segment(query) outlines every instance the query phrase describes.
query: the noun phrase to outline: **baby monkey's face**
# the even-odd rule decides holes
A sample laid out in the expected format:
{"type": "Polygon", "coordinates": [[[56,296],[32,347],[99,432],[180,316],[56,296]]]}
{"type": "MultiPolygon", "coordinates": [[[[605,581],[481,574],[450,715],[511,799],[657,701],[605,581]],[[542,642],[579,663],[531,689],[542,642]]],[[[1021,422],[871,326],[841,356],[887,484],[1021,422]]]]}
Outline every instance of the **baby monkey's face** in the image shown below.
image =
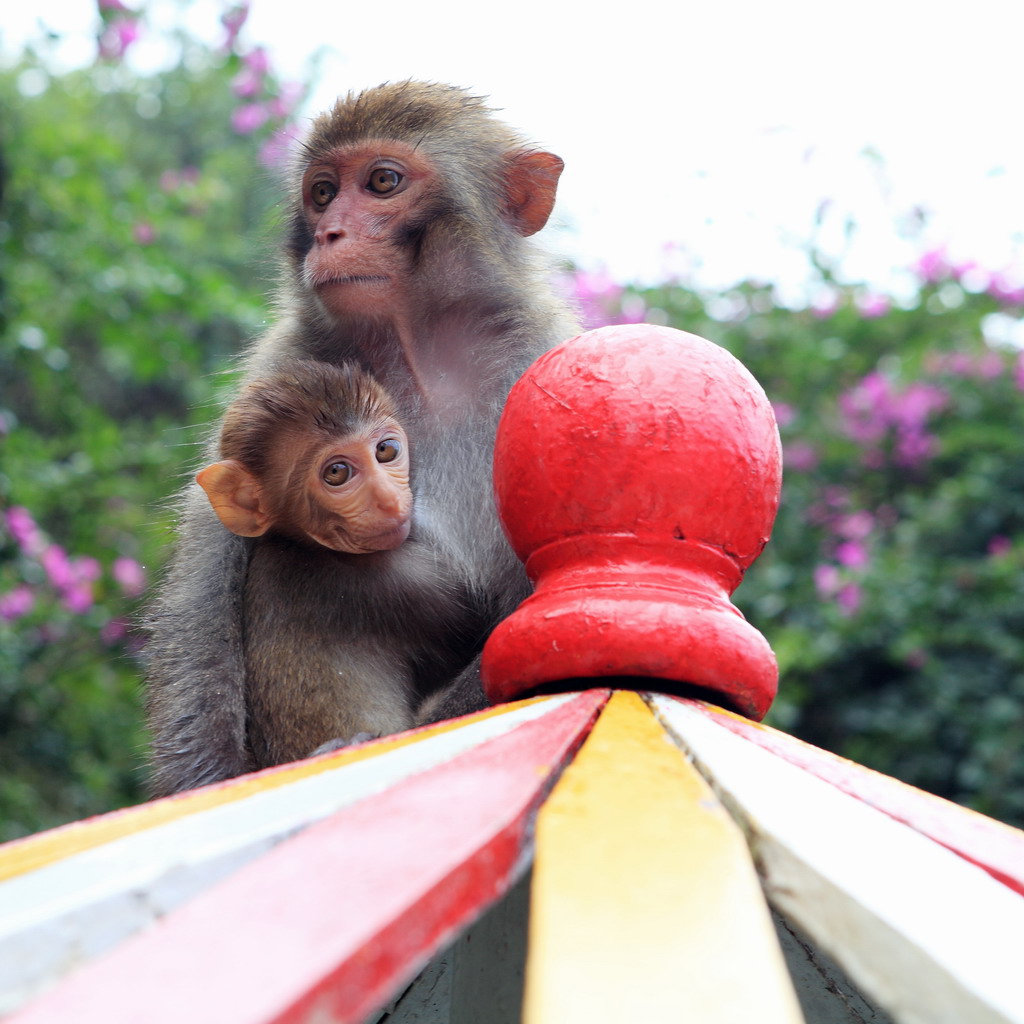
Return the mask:
{"type": "Polygon", "coordinates": [[[409,535],[412,501],[409,479],[410,466],[408,438],[402,428],[395,420],[385,419],[344,437],[309,443],[295,461],[296,467],[305,467],[303,474],[290,474],[290,486],[297,486],[306,492],[306,501],[292,505],[300,520],[291,524],[321,545],[345,553],[360,554],[393,549],[402,544],[409,535]]]}

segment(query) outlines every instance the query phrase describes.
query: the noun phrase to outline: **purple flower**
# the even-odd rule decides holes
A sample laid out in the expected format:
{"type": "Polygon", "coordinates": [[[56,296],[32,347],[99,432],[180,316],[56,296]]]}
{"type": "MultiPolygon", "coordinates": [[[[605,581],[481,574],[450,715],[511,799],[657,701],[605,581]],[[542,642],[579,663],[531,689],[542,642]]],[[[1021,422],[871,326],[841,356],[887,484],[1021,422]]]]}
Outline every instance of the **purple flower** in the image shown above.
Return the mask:
{"type": "Polygon", "coordinates": [[[141,594],[145,587],[146,579],[144,567],[136,560],[126,557],[118,557],[114,562],[112,568],[112,575],[124,594],[129,597],[135,597],[141,594]]]}
{"type": "Polygon", "coordinates": [[[225,41],[225,49],[229,50],[233,49],[239,33],[247,19],[249,12],[249,0],[243,0],[243,2],[224,13],[221,18],[221,22],[227,31],[227,37],[225,41]]]}
{"type": "Polygon", "coordinates": [[[77,581],[94,581],[99,579],[102,574],[102,568],[98,560],[90,556],[78,556],[71,560],[72,571],[77,581]]]}
{"type": "Polygon", "coordinates": [[[1013,281],[1006,273],[995,273],[990,276],[987,289],[988,294],[1003,305],[1010,306],[1024,305],[1024,283],[1013,281]]]}
{"type": "Polygon", "coordinates": [[[836,566],[828,564],[820,564],[814,569],[813,577],[816,589],[821,597],[833,597],[842,585],[839,571],[836,566]]]}
{"type": "Polygon", "coordinates": [[[880,373],[874,372],[865,376],[860,383],[839,397],[839,406],[846,434],[865,449],[864,464],[878,469],[884,462],[881,444],[886,438],[892,438],[894,462],[910,469],[931,457],[935,449],[935,439],[925,431],[926,424],[931,415],[945,407],[948,402],[947,392],[933,385],[916,381],[900,393],[896,392],[889,381],[880,373]]]}
{"type": "Polygon", "coordinates": [[[110,620],[101,628],[100,633],[101,639],[109,645],[113,645],[122,640],[127,635],[129,623],[129,620],[123,617],[117,617],[110,620]]]}
{"type": "Polygon", "coordinates": [[[948,261],[946,247],[940,246],[922,254],[913,268],[924,282],[933,284],[948,277],[950,273],[950,265],[948,261]]]}
{"type": "Polygon", "coordinates": [[[874,515],[864,510],[860,510],[841,517],[837,521],[835,525],[835,534],[849,540],[863,540],[869,536],[875,525],[874,515]]]}
{"type": "Polygon", "coordinates": [[[301,84],[296,82],[286,82],[280,86],[278,94],[270,100],[270,108],[273,116],[283,120],[291,115],[302,98],[305,90],[301,84]]]}
{"type": "Polygon", "coordinates": [[[5,519],[7,527],[11,535],[24,553],[32,557],[38,557],[46,546],[46,541],[44,536],[37,526],[30,512],[22,506],[13,506],[6,511],[5,519]]]}
{"type": "Polygon", "coordinates": [[[782,402],[771,402],[778,426],[781,428],[788,426],[795,420],[796,416],[795,410],[790,404],[782,402]]]}
{"type": "Polygon", "coordinates": [[[864,319],[875,319],[885,315],[891,310],[891,300],[885,296],[876,294],[869,294],[858,298],[856,305],[864,319]]]}
{"type": "Polygon", "coordinates": [[[243,65],[249,70],[255,74],[260,76],[264,76],[270,71],[270,61],[266,50],[262,47],[257,47],[242,57],[243,65]]]}
{"type": "Polygon", "coordinates": [[[90,609],[93,603],[93,589],[91,583],[77,581],[69,587],[62,590],[61,603],[66,609],[76,614],[82,614],[90,609]]]}
{"type": "Polygon", "coordinates": [[[58,589],[63,591],[72,587],[77,583],[77,578],[72,566],[71,562],[63,548],[56,544],[50,544],[41,554],[39,560],[52,584],[58,589]]]}
{"type": "Polygon", "coordinates": [[[854,615],[859,609],[862,602],[862,590],[859,584],[854,582],[850,582],[843,585],[839,590],[836,596],[837,603],[841,611],[846,615],[854,615]]]}
{"type": "Polygon", "coordinates": [[[233,130],[238,134],[250,134],[259,128],[268,120],[269,110],[264,103],[253,103],[240,106],[234,111],[231,118],[233,130]]]}
{"type": "Polygon", "coordinates": [[[249,98],[258,94],[262,88],[264,76],[245,66],[231,81],[231,88],[235,95],[244,98],[249,98]]]}
{"type": "Polygon", "coordinates": [[[131,44],[136,41],[141,33],[140,25],[136,17],[132,15],[127,17],[119,17],[111,21],[102,34],[100,40],[100,56],[105,59],[114,60],[121,59],[131,44]]]}
{"type": "Polygon", "coordinates": [[[5,594],[0,595],[0,619],[7,621],[12,621],[29,613],[34,606],[35,600],[34,595],[30,587],[25,584],[21,584],[5,594]]]}
{"type": "Polygon", "coordinates": [[[836,557],[841,565],[851,568],[863,568],[868,562],[868,555],[866,546],[859,541],[849,541],[841,542],[836,548],[836,557]]]}
{"type": "Polygon", "coordinates": [[[841,304],[840,296],[835,290],[827,293],[816,296],[811,305],[811,313],[817,319],[829,319],[837,312],[841,304]]]}
{"type": "Polygon", "coordinates": [[[806,443],[797,442],[784,446],[784,463],[786,468],[799,472],[810,472],[817,468],[819,461],[819,457],[813,445],[806,443]]]}
{"type": "Polygon", "coordinates": [[[1008,537],[1001,535],[997,535],[992,537],[988,545],[988,554],[992,557],[997,558],[1005,556],[1011,551],[1013,546],[1012,541],[1008,537]]]}

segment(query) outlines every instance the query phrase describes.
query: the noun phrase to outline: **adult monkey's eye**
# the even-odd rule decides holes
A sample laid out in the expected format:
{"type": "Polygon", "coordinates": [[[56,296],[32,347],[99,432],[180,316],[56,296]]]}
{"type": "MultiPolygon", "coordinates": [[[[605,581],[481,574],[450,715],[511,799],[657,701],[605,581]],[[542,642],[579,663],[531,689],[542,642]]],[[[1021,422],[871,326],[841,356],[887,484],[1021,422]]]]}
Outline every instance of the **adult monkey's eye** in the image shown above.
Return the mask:
{"type": "Polygon", "coordinates": [[[401,453],[402,447],[401,442],[396,439],[389,438],[381,441],[376,447],[376,458],[379,463],[387,463],[393,461],[401,453]]]}
{"type": "Polygon", "coordinates": [[[325,468],[322,474],[322,479],[328,486],[335,487],[343,485],[351,478],[352,472],[351,467],[346,463],[342,461],[338,461],[330,464],[325,468]]]}
{"type": "Polygon", "coordinates": [[[310,197],[315,206],[322,207],[327,206],[336,195],[337,191],[336,187],[329,182],[323,181],[321,182],[315,182],[310,189],[310,197]]]}
{"type": "Polygon", "coordinates": [[[403,179],[403,175],[393,169],[385,167],[380,167],[371,171],[367,185],[368,189],[376,194],[383,195],[394,191],[403,179]]]}

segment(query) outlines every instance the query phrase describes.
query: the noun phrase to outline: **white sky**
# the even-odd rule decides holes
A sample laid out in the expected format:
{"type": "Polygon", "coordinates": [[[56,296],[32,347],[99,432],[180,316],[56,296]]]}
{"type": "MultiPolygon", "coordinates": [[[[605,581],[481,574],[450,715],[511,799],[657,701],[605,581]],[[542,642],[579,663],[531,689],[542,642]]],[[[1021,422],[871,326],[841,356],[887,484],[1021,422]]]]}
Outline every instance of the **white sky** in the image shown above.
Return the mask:
{"type": "MultiPolygon", "coordinates": [[[[453,82],[489,96],[507,120],[566,160],[557,215],[566,230],[554,236],[555,248],[590,267],[605,265],[621,281],[658,279],[666,265],[665,243],[676,243],[690,255],[670,264],[715,287],[749,275],[778,282],[794,297],[807,274],[799,243],[809,236],[815,208],[830,199],[822,240],[833,251],[841,250],[848,215],[859,224],[844,262],[848,277],[899,290],[898,268],[912,260],[920,245],[899,239],[893,221],[920,203],[932,212],[927,243],[949,243],[954,258],[977,259],[991,269],[1022,263],[1024,239],[1024,6],[1023,0],[859,0],[841,5],[824,0],[654,0],[633,4],[520,0],[501,6],[468,0],[341,2],[335,0],[254,0],[242,41],[268,46],[275,68],[286,77],[305,78],[315,63],[318,85],[310,112],[328,105],[337,93],[407,76],[453,82]],[[881,164],[862,155],[867,146],[881,154],[881,164]]],[[[219,2],[200,0],[184,5],[126,0],[150,17],[150,40],[138,43],[134,60],[158,59],[159,26],[186,19],[204,39],[219,41],[219,2]]],[[[66,34],[64,57],[70,62],[92,59],[93,0],[51,0],[43,9],[45,23],[66,34]]],[[[0,23],[0,44],[8,55],[36,22],[27,4],[10,4],[0,23]]]]}

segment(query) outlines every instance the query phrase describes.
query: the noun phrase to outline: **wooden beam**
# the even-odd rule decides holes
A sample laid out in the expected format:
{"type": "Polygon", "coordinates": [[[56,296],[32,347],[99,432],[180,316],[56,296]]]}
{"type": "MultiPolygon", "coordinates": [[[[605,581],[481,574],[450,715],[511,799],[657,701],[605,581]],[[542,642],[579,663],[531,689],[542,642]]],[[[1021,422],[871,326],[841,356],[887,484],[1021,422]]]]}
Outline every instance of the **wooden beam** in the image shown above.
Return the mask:
{"type": "Polygon", "coordinates": [[[809,771],[840,789],[928,836],[1024,896],[1024,832],[801,741],[794,737],[703,702],[694,705],[723,727],[754,742],[780,757],[809,771]]]}
{"type": "Polygon", "coordinates": [[[565,772],[538,817],[529,938],[524,1021],[528,1024],[631,1024],[638,1021],[758,1022],[764,1024],[802,1020],[757,878],[742,835],[695,770],[684,759],[636,693],[616,693],[572,765],[565,772]]]}
{"type": "Polygon", "coordinates": [[[164,804],[184,805],[185,810],[173,816],[146,814],[146,808],[117,816],[117,837],[99,844],[98,837],[110,834],[104,822],[97,822],[96,844],[82,846],[83,834],[75,834],[64,855],[0,884],[0,1013],[8,1012],[60,977],[160,917],[272,847],[285,836],[394,783],[450,759],[472,747],[546,713],[571,697],[561,696],[521,702],[461,720],[459,724],[417,731],[217,786],[211,804],[203,792],[164,804]]]}
{"type": "Polygon", "coordinates": [[[0,881],[34,870],[54,861],[151,827],[297,781],[340,766],[375,756],[381,752],[461,727],[468,722],[485,719],[531,703],[527,700],[486,710],[464,718],[440,723],[318,757],[268,769],[139,805],[122,809],[74,822],[0,845],[0,881]]]}
{"type": "Polygon", "coordinates": [[[1020,984],[1021,942],[1024,931],[1024,900],[984,872],[928,838],[744,737],[721,726],[692,702],[670,697],[651,697],[655,709],[748,833],[770,902],[837,961],[855,983],[903,1024],[976,1024],[1024,1022],[1024,997],[1020,984]]]}
{"type": "Polygon", "coordinates": [[[593,691],[551,700],[541,715],[456,757],[336,813],[258,859],[11,1016],[5,1024],[121,1024],[144,1020],[149,1024],[215,1020],[222,1024],[255,1024],[329,1020],[357,1024],[413,976],[436,951],[508,888],[523,866],[532,814],[548,782],[583,738],[608,693],[593,691]]]}

